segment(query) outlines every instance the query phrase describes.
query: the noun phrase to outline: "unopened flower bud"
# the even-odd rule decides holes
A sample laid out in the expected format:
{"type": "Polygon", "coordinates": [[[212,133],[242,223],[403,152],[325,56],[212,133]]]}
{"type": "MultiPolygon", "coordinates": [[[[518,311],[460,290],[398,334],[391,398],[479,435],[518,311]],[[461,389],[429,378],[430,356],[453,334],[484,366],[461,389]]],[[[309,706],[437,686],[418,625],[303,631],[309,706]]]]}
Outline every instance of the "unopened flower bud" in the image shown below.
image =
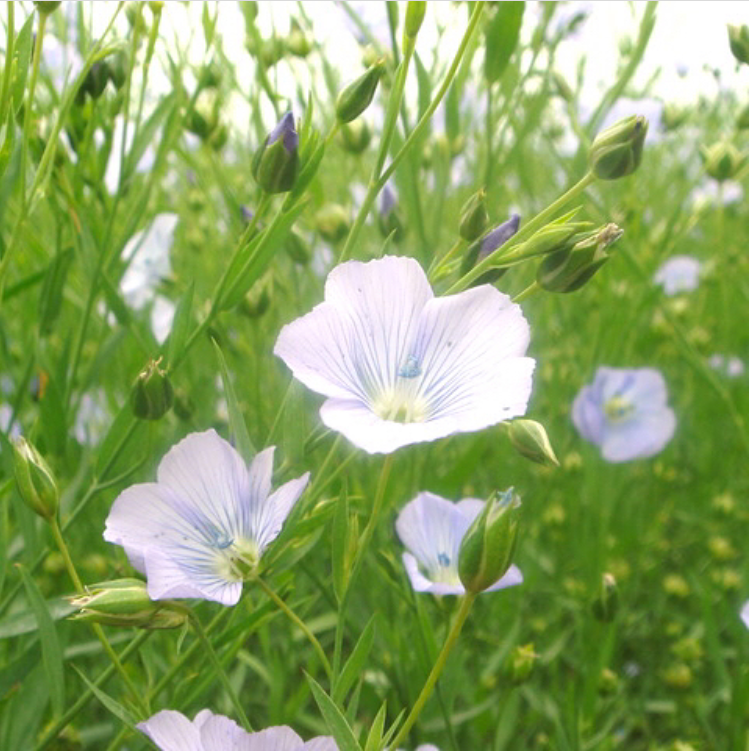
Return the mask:
{"type": "Polygon", "coordinates": [[[644,142],[648,127],[648,120],[642,116],[630,116],[620,121],[598,134],[591,145],[589,153],[589,163],[592,171],[596,177],[606,180],[613,180],[629,175],[638,168],[641,160],[644,142]]]}
{"type": "Polygon", "coordinates": [[[662,116],[662,121],[664,130],[669,131],[677,130],[689,117],[689,110],[681,105],[671,103],[664,105],[662,116]]]}
{"type": "Polygon", "coordinates": [[[34,4],[39,12],[39,13],[44,15],[48,15],[54,12],[61,4],[61,0],[51,1],[53,0],[34,0],[34,4]]]}
{"type": "Polygon", "coordinates": [[[185,624],[188,618],[187,611],[176,603],[168,600],[152,601],[147,594],[146,584],[138,579],[129,578],[93,584],[87,587],[87,594],[70,598],[71,604],[80,610],[71,616],[71,620],[87,621],[114,626],[133,627],[151,630],[177,628],[185,624]]]}
{"type": "Polygon", "coordinates": [[[99,99],[103,93],[110,77],[110,70],[107,60],[101,60],[94,63],[89,70],[77,94],[77,100],[80,104],[87,94],[94,100],[99,99]]]}
{"type": "Polygon", "coordinates": [[[312,48],[312,44],[307,36],[301,28],[296,20],[292,19],[290,32],[286,40],[286,47],[292,55],[303,58],[307,57],[312,48]]]}
{"type": "MultiPolygon", "coordinates": [[[[473,267],[502,246],[517,233],[521,220],[519,215],[513,213],[508,220],[494,228],[483,237],[472,244],[465,252],[461,266],[461,275],[465,274],[473,267]]],[[[506,268],[490,269],[474,281],[471,286],[475,286],[495,282],[506,272],[506,268]]]]}
{"type": "Polygon", "coordinates": [[[129,70],[129,61],[127,53],[123,50],[120,50],[111,56],[109,64],[109,75],[115,88],[119,91],[125,84],[129,70]]]}
{"type": "Polygon", "coordinates": [[[427,4],[425,0],[410,0],[407,4],[404,28],[404,34],[406,38],[415,39],[417,36],[423,22],[425,16],[427,4]]]}
{"type": "Polygon", "coordinates": [[[156,361],[152,360],[137,378],[130,395],[131,408],[135,416],[140,419],[151,420],[157,420],[164,416],[172,406],[174,397],[172,386],[166,372],[159,367],[160,360],[156,361]]]}
{"type": "Polygon", "coordinates": [[[459,233],[460,237],[470,242],[476,240],[483,234],[489,219],[485,204],[486,194],[483,188],[474,194],[466,201],[461,210],[460,218],[459,233]]]}
{"type": "Polygon", "coordinates": [[[720,182],[734,178],[745,163],[745,156],[740,152],[730,142],[718,142],[709,147],[700,149],[705,165],[705,170],[709,176],[720,182]]]}
{"type": "Polygon", "coordinates": [[[382,234],[386,238],[392,236],[394,241],[398,242],[402,239],[404,232],[403,225],[399,210],[395,193],[389,185],[385,185],[382,192],[378,216],[378,225],[382,234]]]}
{"type": "Polygon", "coordinates": [[[336,115],[339,122],[347,123],[359,117],[369,106],[374,96],[379,81],[385,69],[384,60],[379,60],[376,64],[369,68],[358,78],[346,86],[340,93],[336,102],[336,115]]]}
{"type": "Polygon", "coordinates": [[[311,250],[307,242],[297,231],[292,229],[288,234],[284,246],[285,251],[294,262],[300,265],[306,265],[310,261],[312,254],[311,250]]]}
{"type": "Polygon", "coordinates": [[[556,94],[566,102],[571,103],[574,101],[574,93],[564,77],[558,71],[552,71],[552,83],[556,94]]]}
{"type": "Polygon", "coordinates": [[[598,595],[592,604],[592,612],[596,619],[603,622],[608,622],[612,621],[618,609],[619,601],[619,596],[616,581],[613,575],[609,573],[604,573],[598,595]]]}
{"type": "Polygon", "coordinates": [[[486,503],[482,511],[469,528],[462,540],[459,553],[458,569],[461,581],[468,592],[477,593],[486,589],[499,580],[509,569],[515,549],[521,502],[519,497],[511,487],[503,493],[495,493],[486,503]]]}
{"type": "Polygon", "coordinates": [[[59,505],[59,492],[52,471],[34,446],[22,437],[12,439],[14,476],[19,494],[24,502],[38,515],[48,520],[54,518],[59,505]]]}
{"type": "Polygon", "coordinates": [[[350,153],[358,154],[364,151],[371,141],[371,130],[364,119],[355,119],[349,123],[341,124],[340,133],[341,143],[344,149],[350,153]]]}
{"type": "Polygon", "coordinates": [[[624,231],[612,223],[588,234],[569,248],[563,249],[546,256],[539,266],[535,280],[541,288],[552,292],[567,293],[572,292],[582,287],[610,257],[609,246],[621,237],[624,231]]]}
{"type": "Polygon", "coordinates": [[[198,78],[198,86],[200,89],[209,88],[218,88],[220,85],[222,76],[221,69],[215,61],[211,61],[210,63],[203,66],[200,71],[198,78]]]}
{"type": "Polygon", "coordinates": [[[517,419],[509,422],[508,434],[513,447],[523,456],[537,463],[547,466],[560,466],[550,442],[544,426],[537,421],[525,419],[517,419]]]}
{"type": "Polygon", "coordinates": [[[253,159],[252,170],[253,175],[262,189],[269,193],[279,193],[291,191],[296,179],[299,165],[298,149],[299,143],[299,137],[295,129],[293,114],[289,111],[279,122],[266,139],[262,147],[257,150],[253,159]]]}
{"type": "Polygon", "coordinates": [[[210,90],[205,90],[200,92],[193,107],[189,112],[185,124],[186,129],[198,136],[202,141],[206,141],[217,126],[219,121],[218,100],[214,91],[210,90]]]}
{"type": "Polygon", "coordinates": [[[345,238],[349,231],[350,225],[348,212],[344,208],[338,204],[327,204],[316,213],[314,222],[315,228],[324,239],[329,242],[335,243],[345,238]]]}
{"type": "Polygon", "coordinates": [[[740,26],[731,24],[728,24],[729,45],[732,53],[739,63],[749,64],[749,27],[745,24],[740,26]]]}
{"type": "Polygon", "coordinates": [[[223,123],[219,123],[210,134],[207,141],[208,145],[215,151],[220,151],[226,144],[228,140],[228,127],[223,123]]]}
{"type": "Polygon", "coordinates": [[[252,286],[245,296],[240,306],[240,311],[250,318],[259,318],[267,311],[270,305],[273,286],[273,281],[271,273],[267,273],[252,286]]]}
{"type": "Polygon", "coordinates": [[[527,681],[532,673],[539,656],[535,651],[532,643],[524,645],[519,645],[512,648],[508,657],[506,672],[509,678],[514,685],[518,685],[527,681]]]}

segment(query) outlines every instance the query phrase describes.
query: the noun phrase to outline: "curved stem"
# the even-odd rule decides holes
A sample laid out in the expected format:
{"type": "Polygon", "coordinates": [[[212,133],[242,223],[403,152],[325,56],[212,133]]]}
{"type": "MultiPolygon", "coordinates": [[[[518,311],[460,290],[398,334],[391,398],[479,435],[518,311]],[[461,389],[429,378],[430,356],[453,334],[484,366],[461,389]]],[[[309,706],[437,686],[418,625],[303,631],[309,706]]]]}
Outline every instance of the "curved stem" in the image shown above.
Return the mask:
{"type": "Polygon", "coordinates": [[[276,605],[302,632],[314,648],[319,657],[329,679],[332,679],[332,668],[322,647],[316,637],[308,627],[273,589],[262,579],[259,577],[254,580],[263,591],[276,605]]]}
{"type": "Polygon", "coordinates": [[[448,657],[458,639],[464,624],[469,614],[476,596],[476,593],[466,593],[461,601],[460,608],[450,631],[431,671],[414,705],[400,730],[390,745],[391,748],[398,748],[410,731],[435,687],[437,681],[446,663],[448,657]]]}

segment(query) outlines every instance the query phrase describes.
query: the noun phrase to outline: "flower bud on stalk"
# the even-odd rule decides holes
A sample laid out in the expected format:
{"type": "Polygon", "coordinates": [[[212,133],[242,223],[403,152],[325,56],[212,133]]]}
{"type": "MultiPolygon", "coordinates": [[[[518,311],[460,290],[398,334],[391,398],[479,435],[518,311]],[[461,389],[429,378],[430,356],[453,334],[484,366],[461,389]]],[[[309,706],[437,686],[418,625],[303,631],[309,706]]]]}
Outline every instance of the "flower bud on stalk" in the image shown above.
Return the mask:
{"type": "Polygon", "coordinates": [[[293,114],[289,111],[279,122],[266,139],[263,145],[255,154],[252,165],[252,174],[262,189],[269,193],[279,193],[291,191],[296,180],[299,164],[298,148],[299,144],[299,137],[295,129],[293,114]]]}
{"type": "Polygon", "coordinates": [[[511,487],[503,493],[495,493],[487,502],[482,511],[469,528],[461,542],[458,565],[460,579],[468,592],[479,593],[496,583],[509,569],[515,549],[521,502],[519,497],[511,487]]]}
{"type": "Polygon", "coordinates": [[[597,597],[592,604],[592,612],[596,619],[603,622],[608,622],[612,621],[618,609],[619,599],[617,585],[614,576],[609,573],[605,573],[602,578],[601,586],[597,597]]]}
{"type": "Polygon", "coordinates": [[[381,195],[381,198],[378,217],[378,224],[381,232],[384,237],[388,237],[393,236],[393,240],[397,243],[403,238],[404,232],[403,223],[400,214],[395,194],[389,185],[385,185],[381,195]]]}
{"type": "Polygon", "coordinates": [[[709,176],[720,182],[730,179],[736,176],[743,166],[745,162],[745,156],[734,147],[733,144],[726,142],[718,142],[707,148],[701,148],[701,154],[705,164],[705,170],[709,176]]]}
{"type": "Polygon", "coordinates": [[[71,616],[71,620],[89,621],[106,625],[142,628],[147,630],[177,628],[185,624],[188,618],[187,611],[177,604],[167,600],[155,602],[149,598],[145,583],[137,579],[127,578],[87,586],[88,594],[70,598],[70,603],[81,610],[71,616]]]}
{"type": "Polygon", "coordinates": [[[39,13],[44,15],[48,15],[54,12],[61,4],[61,0],[51,1],[53,0],[34,0],[34,4],[39,12],[39,13]]]}
{"type": "Polygon", "coordinates": [[[148,365],[139,375],[131,391],[130,400],[133,413],[138,419],[157,420],[164,416],[172,406],[174,397],[172,386],[166,372],[159,367],[160,359],[156,361],[152,360],[148,365]]]}
{"type": "Polygon", "coordinates": [[[381,59],[357,79],[345,87],[340,93],[336,101],[336,117],[340,123],[348,123],[360,116],[370,104],[374,96],[379,81],[385,69],[384,60],[381,59]]]}
{"type": "Polygon", "coordinates": [[[316,213],[314,222],[315,228],[324,239],[329,242],[334,243],[338,242],[347,236],[350,228],[350,224],[348,212],[344,208],[338,204],[327,204],[316,213]]]}
{"type": "Polygon", "coordinates": [[[740,26],[731,24],[728,24],[728,28],[729,44],[731,52],[739,63],[749,64],[749,27],[745,24],[740,26]]]}
{"type": "Polygon", "coordinates": [[[342,124],[340,131],[341,142],[344,149],[350,153],[355,154],[360,154],[366,149],[371,140],[371,131],[365,120],[357,119],[349,123],[342,124]]]}
{"type": "Polygon", "coordinates": [[[611,223],[589,234],[569,247],[547,255],[539,266],[536,277],[537,284],[547,291],[563,293],[573,292],[583,286],[610,257],[609,246],[621,237],[623,231],[616,225],[611,223]]]}
{"type": "Polygon", "coordinates": [[[614,180],[631,174],[638,168],[641,161],[643,146],[648,127],[648,120],[642,116],[631,116],[620,121],[598,134],[590,147],[589,156],[590,169],[597,178],[605,180],[614,180]]]}
{"type": "Polygon", "coordinates": [[[523,456],[537,463],[547,466],[559,466],[559,462],[551,445],[546,431],[543,425],[537,421],[525,419],[517,419],[509,422],[508,434],[513,447],[523,456]]]}
{"type": "Polygon", "coordinates": [[[423,22],[425,16],[427,4],[425,0],[421,1],[417,0],[409,0],[407,5],[404,29],[404,36],[403,45],[405,48],[409,40],[412,41],[416,38],[423,22]]]}
{"type": "Polygon", "coordinates": [[[291,29],[289,35],[286,39],[286,47],[292,55],[303,58],[307,57],[312,49],[312,44],[296,20],[292,18],[291,25],[291,29]]]}
{"type": "Polygon", "coordinates": [[[12,440],[13,452],[13,465],[15,481],[19,494],[28,507],[44,519],[49,520],[56,515],[59,504],[59,491],[53,473],[36,448],[22,437],[12,440]]]}
{"type": "MultiPolygon", "coordinates": [[[[519,215],[513,214],[508,220],[494,228],[482,238],[471,245],[465,253],[461,267],[461,276],[466,274],[472,268],[506,243],[510,238],[516,234],[519,228],[521,219],[519,215]]],[[[505,268],[490,269],[472,282],[471,286],[477,286],[483,284],[490,284],[495,282],[508,270],[505,268]]]]}
{"type": "Polygon", "coordinates": [[[482,187],[466,201],[461,210],[459,230],[460,237],[469,242],[476,240],[481,236],[485,229],[489,219],[485,203],[486,195],[485,191],[482,187]]]}

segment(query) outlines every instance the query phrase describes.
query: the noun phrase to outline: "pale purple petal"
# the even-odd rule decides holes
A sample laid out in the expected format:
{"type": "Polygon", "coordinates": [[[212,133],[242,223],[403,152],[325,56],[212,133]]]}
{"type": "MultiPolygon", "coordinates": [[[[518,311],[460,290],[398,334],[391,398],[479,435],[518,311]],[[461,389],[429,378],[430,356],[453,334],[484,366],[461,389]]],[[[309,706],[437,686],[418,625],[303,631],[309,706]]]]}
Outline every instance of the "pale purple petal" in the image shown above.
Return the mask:
{"type": "Polygon", "coordinates": [[[494,591],[518,585],[523,583],[523,575],[519,568],[513,564],[502,577],[494,584],[483,591],[494,591]]]}
{"type": "Polygon", "coordinates": [[[322,736],[313,739],[307,742],[301,747],[301,751],[338,751],[338,747],[335,741],[332,737],[322,736]]]}
{"type": "Polygon", "coordinates": [[[153,741],[161,751],[203,751],[198,730],[191,721],[179,712],[172,710],[162,710],[144,722],[139,723],[136,727],[153,741]]]}
{"type": "Polygon", "coordinates": [[[584,439],[597,444],[601,443],[605,422],[604,415],[600,407],[600,395],[596,393],[595,386],[584,386],[573,402],[572,413],[572,419],[575,426],[584,439]]]}
{"type": "Polygon", "coordinates": [[[281,530],[284,522],[291,510],[302,494],[308,483],[310,475],[308,471],[302,476],[286,483],[254,509],[251,522],[252,534],[261,551],[277,537],[281,530]]]}
{"type": "Polygon", "coordinates": [[[602,455],[608,461],[615,463],[650,457],[660,452],[672,438],[676,428],[676,419],[672,410],[665,406],[656,410],[640,414],[630,421],[609,427],[601,445],[602,455]]]}
{"type": "Polygon", "coordinates": [[[249,734],[232,720],[224,716],[212,714],[208,710],[204,710],[195,717],[195,724],[199,728],[202,751],[243,751],[247,746],[249,734]]]}
{"type": "Polygon", "coordinates": [[[298,751],[302,747],[303,741],[292,729],[287,726],[278,726],[250,734],[246,739],[240,751],[298,751]]]}
{"type": "Polygon", "coordinates": [[[459,581],[454,584],[439,582],[433,582],[425,577],[420,571],[418,562],[414,556],[409,553],[405,552],[402,555],[402,560],[414,591],[422,593],[428,593],[440,596],[447,595],[461,595],[465,594],[465,588],[459,581]]]}

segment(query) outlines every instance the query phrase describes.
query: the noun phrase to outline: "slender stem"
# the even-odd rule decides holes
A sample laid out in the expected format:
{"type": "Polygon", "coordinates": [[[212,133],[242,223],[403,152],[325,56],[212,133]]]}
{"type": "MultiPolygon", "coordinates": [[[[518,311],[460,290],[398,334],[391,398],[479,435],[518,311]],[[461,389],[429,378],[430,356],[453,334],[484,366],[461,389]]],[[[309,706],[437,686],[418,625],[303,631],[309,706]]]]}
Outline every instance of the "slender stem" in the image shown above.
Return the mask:
{"type": "Polygon", "coordinates": [[[274,590],[262,579],[259,576],[255,581],[263,591],[276,605],[302,632],[314,648],[320,659],[328,678],[332,680],[332,668],[323,649],[318,640],[309,628],[274,590]]]}
{"type": "Polygon", "coordinates": [[[3,75],[2,88],[0,95],[0,122],[5,123],[7,119],[7,110],[12,68],[12,64],[14,59],[14,44],[15,40],[14,27],[14,3],[9,1],[6,5],[7,11],[6,36],[5,62],[3,75]]]}
{"type": "MultiPolygon", "coordinates": [[[[148,712],[147,706],[142,700],[141,695],[126,672],[116,653],[109,642],[100,624],[91,622],[91,628],[130,692],[144,715],[148,712]]],[[[64,561],[67,570],[77,592],[82,595],[86,594],[86,590],[76,570],[56,517],[50,519],[50,524],[54,538],[64,561]]]]}
{"type": "Polygon", "coordinates": [[[511,301],[518,303],[526,299],[537,292],[541,289],[540,285],[534,280],[531,284],[515,296],[511,301]]]}
{"type": "Polygon", "coordinates": [[[228,694],[236,712],[244,728],[251,733],[252,727],[242,707],[238,697],[228,678],[228,677],[215,652],[212,645],[197,616],[191,612],[190,615],[190,620],[200,641],[205,649],[213,665],[224,688],[228,694]]]}
{"type": "Polygon", "coordinates": [[[485,272],[491,268],[497,254],[506,255],[511,248],[516,246],[546,223],[571,200],[581,193],[592,183],[597,179],[593,173],[589,171],[584,177],[546,208],[538,214],[514,235],[511,240],[478,263],[447,290],[446,294],[453,294],[467,288],[471,283],[485,272]]]}
{"type": "Polygon", "coordinates": [[[475,592],[466,594],[461,601],[460,607],[449,633],[433,667],[414,705],[400,730],[390,745],[391,748],[397,748],[404,740],[415,723],[425,704],[435,687],[436,683],[444,668],[448,657],[458,639],[464,624],[469,614],[476,596],[475,592]]]}

